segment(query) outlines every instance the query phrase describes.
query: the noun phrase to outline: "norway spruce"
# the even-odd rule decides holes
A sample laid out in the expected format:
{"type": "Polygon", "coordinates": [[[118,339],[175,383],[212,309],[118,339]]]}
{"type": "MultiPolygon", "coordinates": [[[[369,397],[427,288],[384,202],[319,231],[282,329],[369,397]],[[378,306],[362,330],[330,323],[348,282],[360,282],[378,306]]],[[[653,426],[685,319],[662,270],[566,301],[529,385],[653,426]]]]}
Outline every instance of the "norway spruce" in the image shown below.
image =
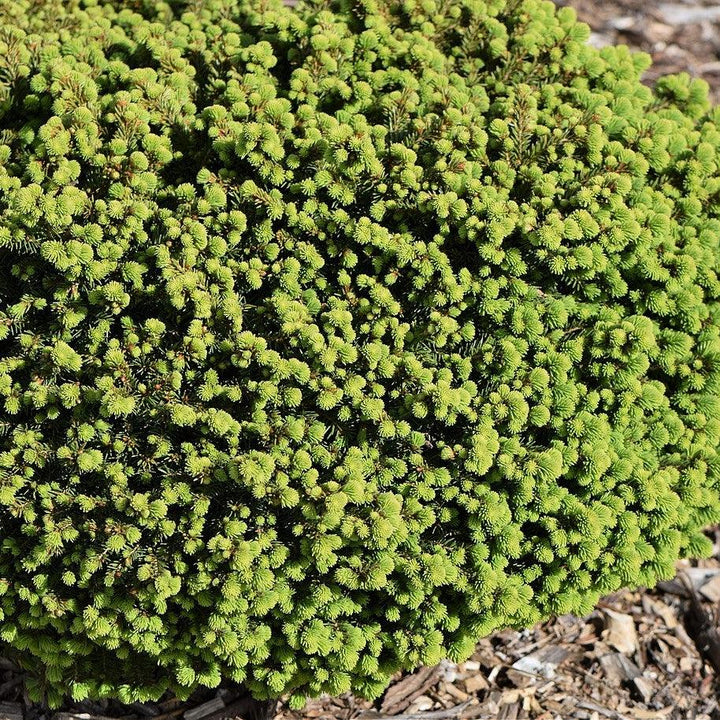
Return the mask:
{"type": "Polygon", "coordinates": [[[144,699],[235,679],[261,698],[291,693],[294,702],[321,692],[378,696],[394,671],[468,656],[478,638],[504,626],[526,626],[557,613],[587,613],[603,593],[668,577],[676,559],[709,550],[701,529],[720,518],[720,111],[709,107],[703,82],[670,76],[651,90],[638,81],[648,59],[622,48],[593,49],[571,11],[535,0],[312,0],[293,10],[274,0],[0,0],[0,644],[32,670],[34,695],[144,699]]]}

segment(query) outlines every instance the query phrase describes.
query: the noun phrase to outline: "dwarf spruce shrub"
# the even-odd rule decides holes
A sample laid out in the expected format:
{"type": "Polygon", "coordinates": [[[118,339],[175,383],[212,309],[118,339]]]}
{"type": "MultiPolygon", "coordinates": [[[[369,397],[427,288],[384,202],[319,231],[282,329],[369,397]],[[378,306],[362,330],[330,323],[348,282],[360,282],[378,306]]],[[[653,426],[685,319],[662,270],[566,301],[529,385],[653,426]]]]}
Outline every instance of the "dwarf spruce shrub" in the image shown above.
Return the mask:
{"type": "Polygon", "coordinates": [[[671,76],[650,90],[638,81],[648,59],[622,48],[591,49],[572,12],[535,0],[313,0],[294,10],[275,0],[0,0],[0,642],[31,670],[34,695],[144,699],[234,679],[262,698],[290,692],[294,701],[322,692],[378,696],[394,671],[468,656],[478,638],[504,626],[526,626],[556,613],[588,613],[601,594],[671,575],[675,559],[709,550],[701,528],[720,519],[720,130],[720,111],[709,108],[703,83],[671,76]]]}

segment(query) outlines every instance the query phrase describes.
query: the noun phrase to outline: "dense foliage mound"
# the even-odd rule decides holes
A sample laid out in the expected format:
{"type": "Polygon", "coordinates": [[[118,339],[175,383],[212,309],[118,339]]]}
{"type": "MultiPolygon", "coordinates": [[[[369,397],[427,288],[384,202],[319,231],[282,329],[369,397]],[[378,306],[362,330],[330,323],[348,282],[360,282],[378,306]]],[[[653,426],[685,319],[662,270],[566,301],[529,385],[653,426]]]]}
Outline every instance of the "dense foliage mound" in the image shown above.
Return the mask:
{"type": "Polygon", "coordinates": [[[260,697],[349,691],[375,697],[396,670],[469,655],[477,638],[505,625],[524,626],[556,613],[588,612],[602,593],[668,576],[677,557],[707,551],[702,528],[720,517],[720,191],[718,111],[709,108],[703,83],[668,77],[652,92],[638,81],[648,59],[621,48],[592,49],[572,13],[535,0],[318,0],[292,10],[273,0],[118,1],[0,0],[0,642],[32,671],[35,694],[147,698],[234,678],[260,697]]]}

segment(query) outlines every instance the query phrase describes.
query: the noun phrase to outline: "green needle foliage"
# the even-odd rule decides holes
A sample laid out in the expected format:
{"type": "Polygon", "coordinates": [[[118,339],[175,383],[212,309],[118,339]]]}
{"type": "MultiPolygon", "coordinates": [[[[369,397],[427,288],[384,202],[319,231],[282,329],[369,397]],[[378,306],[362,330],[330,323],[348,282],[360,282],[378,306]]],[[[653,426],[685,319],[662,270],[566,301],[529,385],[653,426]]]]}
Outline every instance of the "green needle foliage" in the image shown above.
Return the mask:
{"type": "Polygon", "coordinates": [[[396,670],[468,656],[478,638],[504,626],[528,626],[555,613],[588,613],[601,594],[670,576],[676,558],[708,552],[702,528],[720,519],[720,110],[709,107],[703,82],[669,76],[652,91],[638,81],[649,60],[622,47],[593,50],[572,12],[540,0],[312,0],[294,10],[275,0],[0,0],[0,641],[35,671],[31,690],[57,704],[63,695],[144,699],[235,679],[261,698],[290,692],[294,703],[322,692],[378,696],[396,670]]]}

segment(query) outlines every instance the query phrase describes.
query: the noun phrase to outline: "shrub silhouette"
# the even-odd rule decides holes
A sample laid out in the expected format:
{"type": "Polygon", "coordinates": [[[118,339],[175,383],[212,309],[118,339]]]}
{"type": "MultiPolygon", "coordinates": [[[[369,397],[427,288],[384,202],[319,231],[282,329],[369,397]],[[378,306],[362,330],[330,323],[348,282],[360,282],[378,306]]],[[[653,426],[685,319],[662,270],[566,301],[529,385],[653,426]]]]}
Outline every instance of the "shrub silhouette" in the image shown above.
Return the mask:
{"type": "Polygon", "coordinates": [[[294,705],[319,692],[379,695],[394,671],[468,656],[478,638],[504,626],[528,626],[555,613],[587,613],[602,593],[670,576],[677,557],[707,553],[703,527],[719,519],[720,345],[718,111],[709,107],[703,82],[667,77],[651,91],[638,80],[648,60],[623,48],[593,49],[571,11],[533,0],[314,0],[294,10],[272,0],[144,1],[0,0],[0,642],[34,671],[30,690],[57,705],[63,695],[144,699],[234,679],[262,698],[290,692],[294,705]]]}

